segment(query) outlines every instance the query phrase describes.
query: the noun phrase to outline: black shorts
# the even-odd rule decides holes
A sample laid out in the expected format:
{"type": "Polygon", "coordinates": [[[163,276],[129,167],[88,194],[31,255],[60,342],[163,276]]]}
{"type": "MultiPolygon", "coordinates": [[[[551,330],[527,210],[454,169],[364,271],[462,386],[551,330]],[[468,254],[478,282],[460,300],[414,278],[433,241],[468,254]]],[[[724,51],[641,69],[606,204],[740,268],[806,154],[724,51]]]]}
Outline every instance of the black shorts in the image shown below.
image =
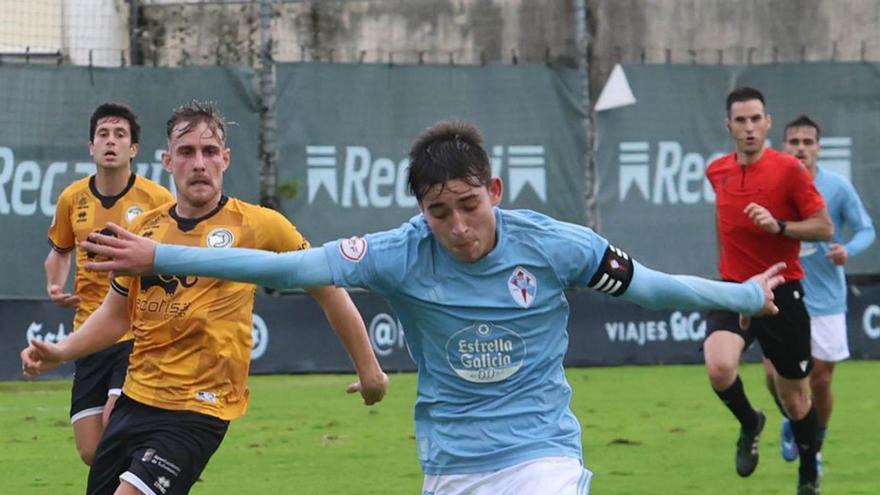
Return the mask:
{"type": "Polygon", "coordinates": [[[102,413],[104,405],[111,390],[121,391],[125,378],[134,341],[134,339],[119,342],[103,350],[75,361],[75,369],[71,397],[70,417],[72,423],[81,418],[102,413]]]}
{"type": "Polygon", "coordinates": [[[757,338],[765,357],[771,361],[779,374],[787,379],[799,379],[808,376],[813,366],[811,350],[810,318],[803,301],[804,292],[799,281],[791,281],[778,286],[774,291],[774,301],[779,309],[778,315],[752,318],[750,328],[745,331],[739,328],[739,315],[731,312],[714,310],[707,314],[707,336],[715,331],[724,330],[738,334],[745,340],[746,348],[757,338]]]}
{"type": "Polygon", "coordinates": [[[121,479],[133,485],[145,493],[154,493],[158,495],[178,495],[187,494],[222,441],[229,426],[229,421],[196,412],[167,410],[145,405],[122,394],[117,402],[97,449],[89,474],[87,495],[112,495],[119,485],[121,479]]]}

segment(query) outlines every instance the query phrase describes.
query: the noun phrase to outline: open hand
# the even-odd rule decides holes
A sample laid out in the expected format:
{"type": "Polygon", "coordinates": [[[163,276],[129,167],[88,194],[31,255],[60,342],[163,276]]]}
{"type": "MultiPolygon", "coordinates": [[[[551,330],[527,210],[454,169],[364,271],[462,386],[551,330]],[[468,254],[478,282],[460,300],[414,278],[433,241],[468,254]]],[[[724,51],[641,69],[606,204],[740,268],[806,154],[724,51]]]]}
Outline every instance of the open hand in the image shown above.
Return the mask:
{"type": "Polygon", "coordinates": [[[79,247],[91,253],[105,257],[108,261],[93,261],[85,263],[85,268],[90,270],[110,272],[121,275],[142,275],[152,273],[154,259],[157,243],[150,239],[134,234],[109,221],[107,227],[114,235],[107,235],[96,232],[91,233],[86,240],[80,242],[79,247]]]}
{"type": "MultiPolygon", "coordinates": [[[[780,262],[773,265],[763,272],[750,278],[749,281],[755,281],[762,287],[764,294],[764,304],[761,310],[753,316],[765,316],[778,314],[779,310],[775,304],[773,290],[785,281],[784,277],[779,274],[786,266],[785,262],[780,262]]],[[[744,329],[748,329],[750,322],[749,315],[744,315],[740,314],[740,326],[744,329]]]]}

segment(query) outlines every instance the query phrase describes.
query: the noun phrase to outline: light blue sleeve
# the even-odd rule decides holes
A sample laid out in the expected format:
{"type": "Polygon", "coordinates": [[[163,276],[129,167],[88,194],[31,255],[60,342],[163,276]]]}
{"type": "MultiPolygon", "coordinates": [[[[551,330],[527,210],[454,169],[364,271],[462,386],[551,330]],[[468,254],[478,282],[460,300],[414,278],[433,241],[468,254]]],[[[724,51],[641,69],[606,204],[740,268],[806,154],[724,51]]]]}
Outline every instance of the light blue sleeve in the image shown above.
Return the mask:
{"type": "Polygon", "coordinates": [[[540,246],[553,261],[555,270],[566,286],[573,287],[586,287],[590,279],[596,271],[605,251],[609,246],[609,242],[604,238],[588,228],[579,225],[558,221],[554,222],[554,238],[557,242],[550,243],[546,242],[540,246]]]}
{"type": "Polygon", "coordinates": [[[849,256],[855,256],[869,247],[875,241],[875,229],[871,220],[852,184],[847,181],[845,186],[846,196],[843,213],[844,221],[853,231],[854,235],[844,246],[849,256]]]}
{"type": "Polygon", "coordinates": [[[245,248],[235,248],[219,249],[191,247],[165,244],[159,244],[154,257],[154,273],[165,275],[195,275],[251,283],[277,289],[304,288],[329,285],[334,283],[324,249],[317,248],[281,253],[245,248]]]}
{"type": "Polygon", "coordinates": [[[418,245],[418,236],[413,236],[414,231],[407,223],[397,229],[369,234],[362,237],[355,237],[328,242],[323,247],[333,282],[338,286],[352,288],[363,288],[380,295],[387,296],[399,290],[399,288],[415,281],[407,279],[411,268],[420,264],[431,264],[430,255],[427,251],[419,252],[418,245]]]}
{"type": "Polygon", "coordinates": [[[714,281],[694,276],[666,274],[646,267],[634,260],[633,277],[627,290],[619,297],[649,309],[667,309],[700,310],[719,309],[751,315],[757,313],[763,308],[764,302],[763,288],[756,282],[736,283],[714,281]]]}

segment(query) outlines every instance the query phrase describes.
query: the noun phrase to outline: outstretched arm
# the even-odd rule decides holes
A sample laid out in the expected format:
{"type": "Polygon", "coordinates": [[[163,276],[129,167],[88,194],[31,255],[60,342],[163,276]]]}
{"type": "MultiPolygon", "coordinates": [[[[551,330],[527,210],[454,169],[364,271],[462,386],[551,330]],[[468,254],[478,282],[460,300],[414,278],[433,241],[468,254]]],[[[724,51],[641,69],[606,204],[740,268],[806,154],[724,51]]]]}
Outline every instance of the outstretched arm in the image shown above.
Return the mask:
{"type": "Polygon", "coordinates": [[[785,263],[777,263],[762,273],[753,277],[745,283],[720,282],[687,275],[672,275],[653,270],[635,261],[625,252],[608,244],[587,286],[598,291],[633,302],[649,309],[720,309],[750,315],[776,314],[778,310],[774,304],[772,290],[785,280],[778,274],[785,267],[785,263]]]}
{"type": "Polygon", "coordinates": [[[91,262],[86,264],[87,269],[140,275],[154,273],[169,275],[195,275],[246,282],[277,289],[319,287],[334,284],[325,252],[321,247],[285,253],[275,253],[261,250],[241,248],[213,249],[159,244],[152,240],[129,232],[114,224],[107,224],[117,237],[94,233],[79,245],[90,252],[110,258],[109,261],[91,262]]]}
{"type": "Polygon", "coordinates": [[[277,289],[306,288],[333,285],[332,273],[323,247],[280,253],[254,249],[241,248],[213,249],[161,244],[156,246],[154,272],[166,275],[197,275],[246,282],[277,289]]]}
{"type": "Polygon", "coordinates": [[[633,260],[633,275],[628,289],[622,294],[622,298],[650,309],[721,309],[751,315],[777,314],[778,310],[773,302],[772,290],[785,280],[777,274],[785,267],[785,263],[779,263],[744,283],[719,282],[693,276],[681,275],[671,275],[653,270],[633,260]]]}

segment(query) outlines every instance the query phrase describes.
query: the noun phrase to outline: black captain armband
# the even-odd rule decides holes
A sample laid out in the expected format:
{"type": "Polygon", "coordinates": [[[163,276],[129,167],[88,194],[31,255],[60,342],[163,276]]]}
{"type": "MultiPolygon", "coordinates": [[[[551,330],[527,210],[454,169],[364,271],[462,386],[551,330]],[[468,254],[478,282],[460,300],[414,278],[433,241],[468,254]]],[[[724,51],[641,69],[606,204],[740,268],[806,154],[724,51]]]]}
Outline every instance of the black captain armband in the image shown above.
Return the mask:
{"type": "Polygon", "coordinates": [[[625,252],[609,244],[594,275],[588,284],[589,288],[615,296],[620,296],[626,291],[632,279],[634,266],[633,261],[625,252]]]}

